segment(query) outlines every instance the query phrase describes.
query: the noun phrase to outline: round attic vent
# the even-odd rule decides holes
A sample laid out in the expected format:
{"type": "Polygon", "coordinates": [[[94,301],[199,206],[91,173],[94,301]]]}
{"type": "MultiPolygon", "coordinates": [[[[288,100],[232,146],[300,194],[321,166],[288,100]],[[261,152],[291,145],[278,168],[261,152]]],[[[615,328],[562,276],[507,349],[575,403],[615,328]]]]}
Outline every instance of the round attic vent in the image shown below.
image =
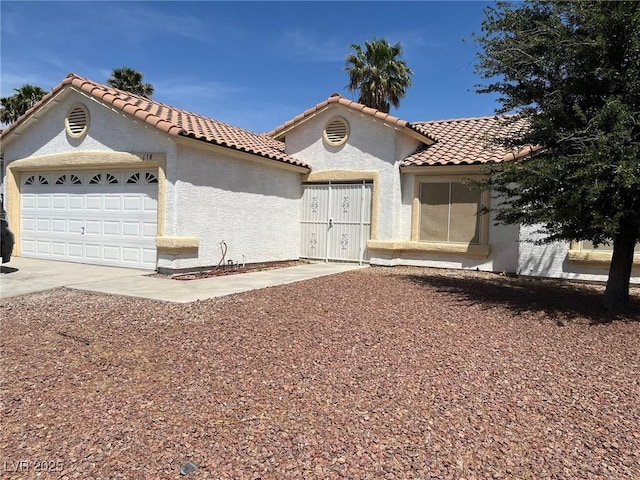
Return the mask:
{"type": "Polygon", "coordinates": [[[75,138],[79,138],[85,135],[88,129],[89,121],[89,113],[87,108],[82,104],[75,104],[70,110],[65,119],[65,128],[69,136],[75,138]]]}
{"type": "Polygon", "coordinates": [[[330,146],[338,146],[345,143],[349,134],[349,124],[343,117],[335,117],[329,121],[325,127],[323,134],[324,139],[330,146]]]}

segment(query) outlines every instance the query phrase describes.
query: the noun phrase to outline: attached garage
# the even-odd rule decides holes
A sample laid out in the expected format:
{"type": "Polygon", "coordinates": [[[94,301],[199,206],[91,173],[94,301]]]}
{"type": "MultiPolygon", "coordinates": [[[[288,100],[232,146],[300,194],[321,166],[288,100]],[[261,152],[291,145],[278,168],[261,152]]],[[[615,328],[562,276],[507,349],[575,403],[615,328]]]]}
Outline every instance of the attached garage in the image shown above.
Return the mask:
{"type": "Polygon", "coordinates": [[[21,255],[28,257],[96,264],[149,269],[156,269],[156,248],[158,197],[158,178],[155,170],[106,170],[47,172],[21,172],[21,187],[21,234],[20,247],[21,255]]]}
{"type": "Polygon", "coordinates": [[[257,134],[71,74],[22,117],[0,132],[1,150],[4,162],[2,193],[10,227],[15,235],[14,255],[51,260],[155,270],[165,273],[215,267],[223,261],[258,263],[299,259],[299,237],[301,181],[311,170],[306,164],[286,153],[284,143],[263,134],[257,134]]]}

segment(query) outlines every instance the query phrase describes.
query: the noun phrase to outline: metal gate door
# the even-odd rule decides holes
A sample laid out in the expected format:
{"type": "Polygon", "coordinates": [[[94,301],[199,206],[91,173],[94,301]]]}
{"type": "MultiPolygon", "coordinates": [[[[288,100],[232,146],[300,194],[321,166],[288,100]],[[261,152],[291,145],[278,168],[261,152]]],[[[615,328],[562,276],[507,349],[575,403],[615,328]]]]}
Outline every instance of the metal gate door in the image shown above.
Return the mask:
{"type": "Polygon", "coordinates": [[[352,183],[303,184],[301,230],[301,256],[305,258],[328,261],[366,262],[369,258],[366,243],[370,237],[371,227],[371,206],[372,184],[364,182],[352,183]]]}

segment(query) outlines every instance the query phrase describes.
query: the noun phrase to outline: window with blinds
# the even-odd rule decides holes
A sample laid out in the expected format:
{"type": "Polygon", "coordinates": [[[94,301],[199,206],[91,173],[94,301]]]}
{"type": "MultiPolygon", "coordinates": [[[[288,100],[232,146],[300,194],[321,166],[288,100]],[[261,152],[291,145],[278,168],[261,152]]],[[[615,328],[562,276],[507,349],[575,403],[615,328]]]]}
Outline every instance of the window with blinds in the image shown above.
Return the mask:
{"type": "Polygon", "coordinates": [[[421,206],[420,219],[419,240],[433,242],[480,244],[482,236],[481,231],[482,225],[480,213],[482,209],[482,192],[472,189],[461,183],[443,182],[441,183],[422,183],[420,189],[420,202],[421,206]]]}

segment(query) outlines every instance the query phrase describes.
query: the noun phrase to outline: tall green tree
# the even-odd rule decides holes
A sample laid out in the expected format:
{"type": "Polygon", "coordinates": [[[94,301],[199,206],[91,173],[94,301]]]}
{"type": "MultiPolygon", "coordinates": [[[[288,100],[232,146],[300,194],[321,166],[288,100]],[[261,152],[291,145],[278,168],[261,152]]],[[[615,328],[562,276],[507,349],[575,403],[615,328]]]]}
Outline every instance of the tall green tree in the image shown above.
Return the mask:
{"type": "Polygon", "coordinates": [[[391,105],[397,108],[411,83],[413,72],[401,58],[402,48],[399,42],[391,46],[386,39],[375,39],[371,41],[365,41],[365,48],[354,43],[350,46],[356,51],[347,56],[345,69],[349,75],[349,83],[348,88],[355,93],[359,93],[358,102],[386,113],[390,110],[391,105]]]}
{"type": "Polygon", "coordinates": [[[123,67],[121,68],[113,69],[110,78],[106,81],[111,87],[133,93],[150,99],[154,92],[154,88],[152,84],[142,82],[144,74],[130,67],[123,67]]]}
{"type": "Polygon", "coordinates": [[[14,95],[0,98],[0,119],[2,123],[7,124],[14,122],[16,120],[46,95],[46,91],[40,87],[30,84],[26,84],[21,87],[13,90],[16,92],[14,95]]]}
{"type": "Polygon", "coordinates": [[[488,82],[478,88],[479,93],[497,93],[501,104],[498,113],[515,113],[514,120],[525,119],[528,127],[500,141],[507,147],[539,146],[540,151],[519,161],[507,162],[493,168],[491,186],[504,200],[497,212],[499,222],[541,226],[547,243],[559,240],[590,240],[596,245],[611,244],[613,251],[603,303],[609,311],[625,311],[629,305],[629,288],[635,246],[640,238],[640,3],[621,1],[549,1],[529,0],[523,3],[501,2],[486,9],[481,34],[473,35],[482,48],[478,56],[477,72],[488,82]]]}

